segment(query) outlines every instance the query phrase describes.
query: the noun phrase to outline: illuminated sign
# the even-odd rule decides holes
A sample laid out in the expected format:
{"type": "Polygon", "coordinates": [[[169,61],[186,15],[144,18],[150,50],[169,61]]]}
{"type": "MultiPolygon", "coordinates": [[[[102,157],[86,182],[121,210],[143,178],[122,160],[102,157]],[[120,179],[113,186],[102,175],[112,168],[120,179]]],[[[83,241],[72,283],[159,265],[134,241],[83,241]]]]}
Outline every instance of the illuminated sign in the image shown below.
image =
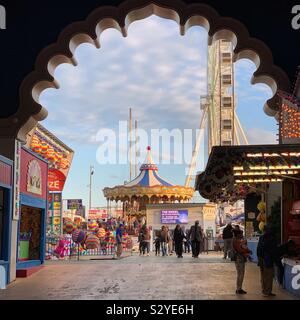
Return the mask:
{"type": "Polygon", "coordinates": [[[187,224],[188,222],[188,210],[164,210],[162,211],[161,212],[161,223],[164,224],[187,224]]]}

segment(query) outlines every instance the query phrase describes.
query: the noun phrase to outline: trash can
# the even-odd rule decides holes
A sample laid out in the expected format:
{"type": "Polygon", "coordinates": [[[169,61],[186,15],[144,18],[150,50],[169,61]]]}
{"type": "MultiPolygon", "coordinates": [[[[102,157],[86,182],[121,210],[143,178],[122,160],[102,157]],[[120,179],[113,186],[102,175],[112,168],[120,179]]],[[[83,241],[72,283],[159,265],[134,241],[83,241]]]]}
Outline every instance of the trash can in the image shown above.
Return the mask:
{"type": "Polygon", "coordinates": [[[7,283],[6,276],[6,271],[4,267],[5,266],[1,266],[0,264],[0,290],[2,290],[6,289],[6,281],[7,283]]]}

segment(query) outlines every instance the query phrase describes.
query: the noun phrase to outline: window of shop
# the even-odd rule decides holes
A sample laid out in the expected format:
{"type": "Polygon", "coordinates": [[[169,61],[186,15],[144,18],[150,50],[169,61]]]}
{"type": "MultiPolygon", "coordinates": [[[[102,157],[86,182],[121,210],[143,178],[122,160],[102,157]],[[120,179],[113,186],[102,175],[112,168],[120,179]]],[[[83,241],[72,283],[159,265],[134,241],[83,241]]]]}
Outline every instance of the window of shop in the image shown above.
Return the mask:
{"type": "Polygon", "coordinates": [[[2,188],[0,188],[0,260],[4,260],[3,254],[4,234],[4,189],[2,188]]]}
{"type": "Polygon", "coordinates": [[[41,256],[41,245],[42,223],[42,211],[41,209],[25,206],[21,207],[20,227],[19,250],[19,261],[40,260],[41,256]]]}

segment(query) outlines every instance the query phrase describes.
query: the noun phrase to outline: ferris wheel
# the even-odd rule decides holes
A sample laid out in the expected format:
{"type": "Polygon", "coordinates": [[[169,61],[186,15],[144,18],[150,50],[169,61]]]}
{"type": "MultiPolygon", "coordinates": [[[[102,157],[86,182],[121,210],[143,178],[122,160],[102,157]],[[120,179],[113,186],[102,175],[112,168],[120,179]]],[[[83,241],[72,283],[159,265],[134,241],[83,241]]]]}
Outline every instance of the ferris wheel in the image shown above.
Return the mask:
{"type": "Polygon", "coordinates": [[[232,43],[226,40],[218,40],[208,46],[207,91],[207,95],[200,98],[200,104],[202,112],[200,122],[200,128],[194,148],[191,161],[186,179],[185,186],[190,186],[196,166],[196,162],[200,151],[200,145],[203,140],[205,130],[207,134],[207,149],[209,155],[213,146],[249,145],[248,140],[236,112],[235,78],[232,43]]]}

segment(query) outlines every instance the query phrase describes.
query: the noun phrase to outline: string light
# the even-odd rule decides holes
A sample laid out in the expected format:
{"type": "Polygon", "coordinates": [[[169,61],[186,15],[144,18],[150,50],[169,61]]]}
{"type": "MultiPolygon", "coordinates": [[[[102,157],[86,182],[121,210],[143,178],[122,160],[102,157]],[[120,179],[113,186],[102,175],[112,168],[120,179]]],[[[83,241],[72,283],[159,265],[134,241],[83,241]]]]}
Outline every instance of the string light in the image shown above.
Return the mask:
{"type": "Polygon", "coordinates": [[[300,138],[300,110],[299,106],[295,103],[288,102],[285,100],[281,107],[280,118],[279,116],[280,126],[280,135],[282,139],[295,139],[300,138]]]}

